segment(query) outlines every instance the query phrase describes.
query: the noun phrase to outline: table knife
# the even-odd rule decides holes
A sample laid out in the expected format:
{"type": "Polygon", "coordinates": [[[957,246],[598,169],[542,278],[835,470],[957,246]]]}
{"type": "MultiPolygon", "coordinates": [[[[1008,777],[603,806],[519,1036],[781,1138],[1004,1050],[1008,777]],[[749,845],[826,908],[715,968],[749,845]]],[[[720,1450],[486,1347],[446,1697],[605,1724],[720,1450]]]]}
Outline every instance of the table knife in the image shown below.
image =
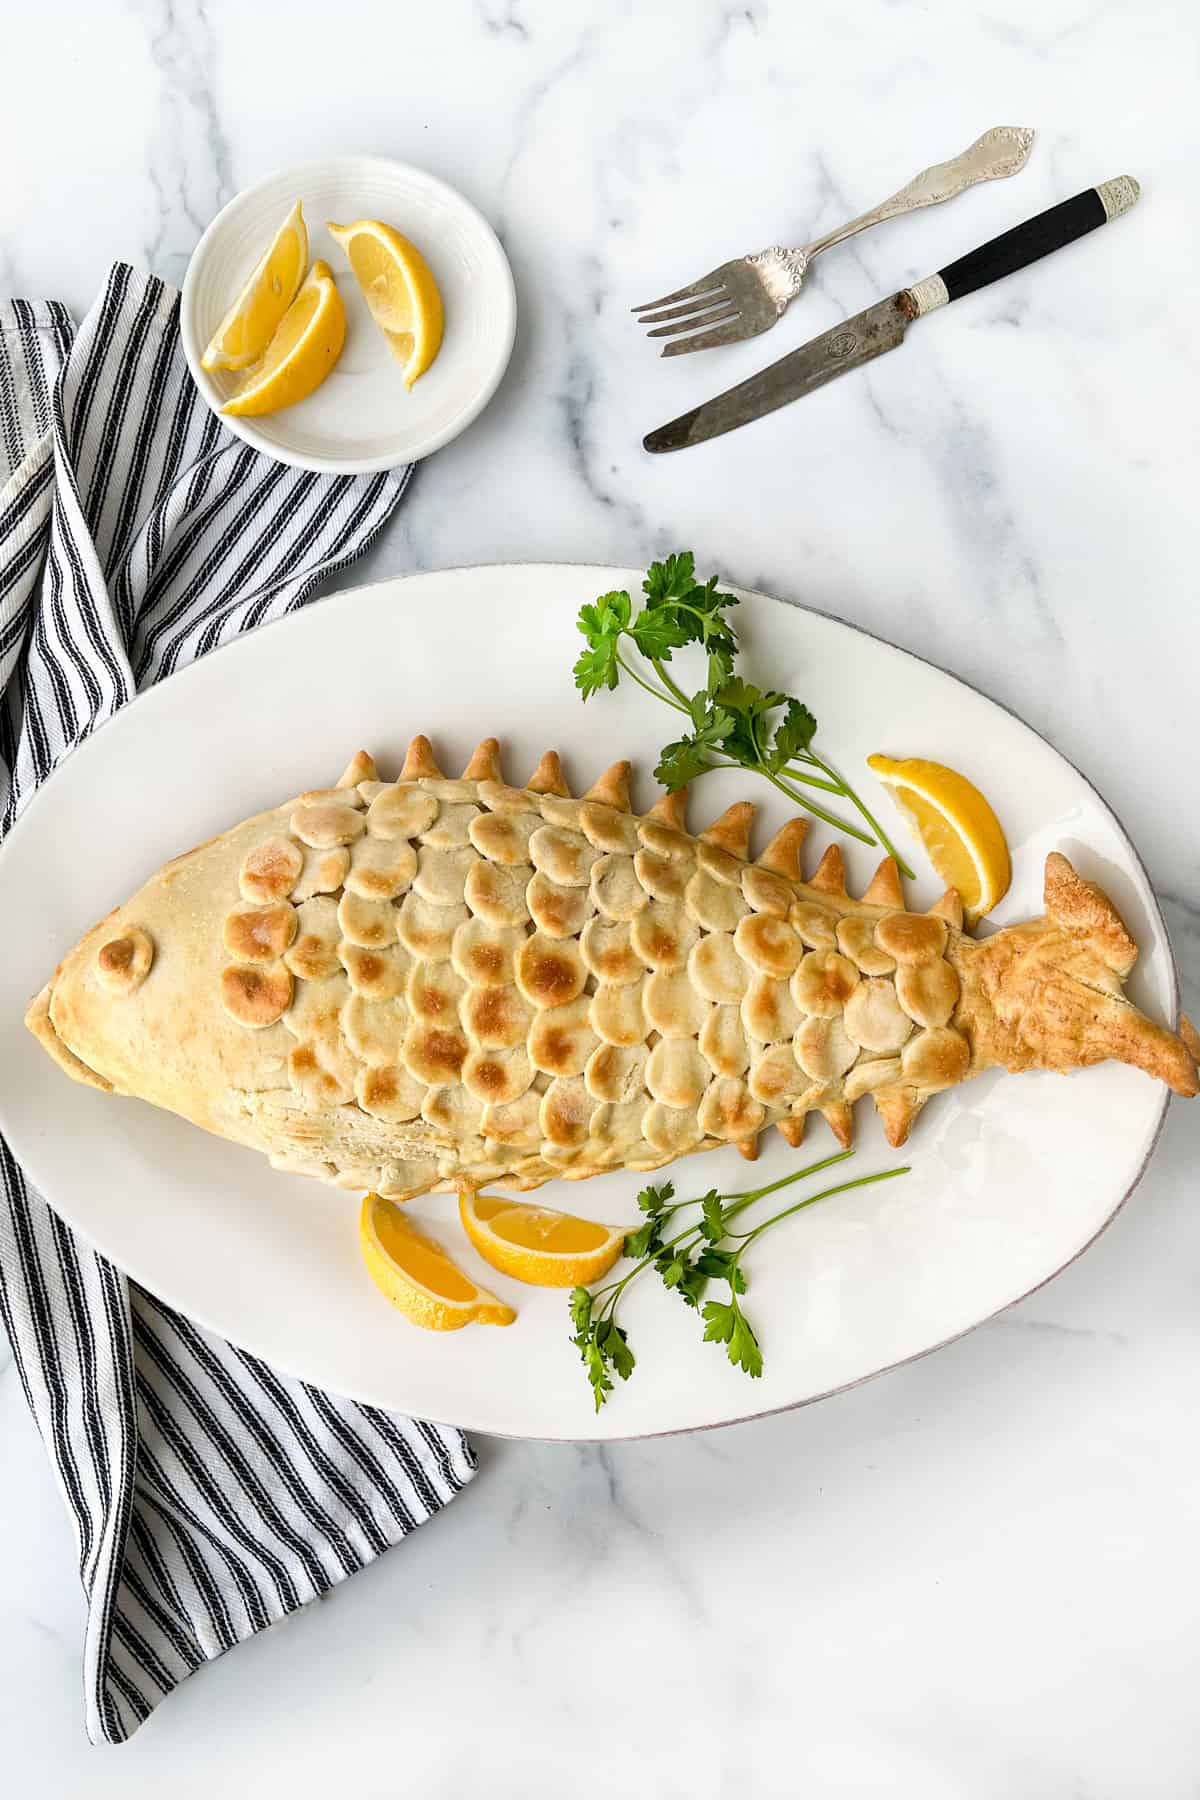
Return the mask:
{"type": "Polygon", "coordinates": [[[1129,210],[1139,197],[1139,184],[1132,177],[1122,176],[1081,192],[1002,234],[943,268],[836,326],[741,383],[646,435],[643,448],[653,453],[673,451],[713,438],[767,415],[899,345],[912,321],[1029,265],[1129,210]]]}

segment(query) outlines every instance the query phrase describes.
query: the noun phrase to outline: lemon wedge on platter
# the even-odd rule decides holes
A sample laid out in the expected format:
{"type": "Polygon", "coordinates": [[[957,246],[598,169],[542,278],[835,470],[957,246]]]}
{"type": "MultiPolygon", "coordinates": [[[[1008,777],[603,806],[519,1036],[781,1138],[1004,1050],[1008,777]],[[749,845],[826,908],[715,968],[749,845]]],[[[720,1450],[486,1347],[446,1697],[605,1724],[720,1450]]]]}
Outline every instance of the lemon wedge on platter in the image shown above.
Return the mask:
{"type": "Polygon", "coordinates": [[[898,759],[874,754],[866,759],[916,832],[941,880],[958,890],[968,925],[996,907],[1011,883],[1011,859],[1004,832],[990,804],[977,787],[954,769],[935,761],[914,757],[898,759]]]}
{"type": "Polygon", "coordinates": [[[521,1203],[509,1198],[464,1191],[459,1198],[460,1219],[469,1241],[489,1265],[506,1275],[532,1285],[547,1287],[589,1286],[603,1276],[620,1256],[625,1240],[625,1229],[610,1227],[541,1206],[521,1203]]]}
{"type": "Polygon", "coordinates": [[[516,1317],[515,1310],[481,1287],[456,1266],[439,1243],[408,1221],[400,1204],[369,1192],[364,1198],[360,1214],[360,1245],[367,1270],[379,1291],[413,1323],[429,1330],[455,1330],[473,1322],[496,1325],[510,1325],[516,1317]]]}

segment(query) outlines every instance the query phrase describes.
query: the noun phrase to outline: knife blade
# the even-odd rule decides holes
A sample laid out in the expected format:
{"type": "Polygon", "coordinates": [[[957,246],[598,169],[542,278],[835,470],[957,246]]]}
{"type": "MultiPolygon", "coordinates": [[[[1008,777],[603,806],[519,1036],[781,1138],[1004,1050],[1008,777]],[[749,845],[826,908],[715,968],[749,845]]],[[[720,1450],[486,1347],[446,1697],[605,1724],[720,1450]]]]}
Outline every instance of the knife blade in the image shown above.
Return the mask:
{"type": "Polygon", "coordinates": [[[648,434],[642,442],[649,453],[669,452],[713,438],[768,414],[902,343],[908,323],[1031,264],[1131,209],[1140,195],[1139,183],[1123,175],[1090,188],[1024,222],[816,338],[731,389],[648,434]]]}
{"type": "Polygon", "coordinates": [[[831,329],[718,396],[646,435],[643,448],[655,454],[672,451],[716,437],[775,411],[841,375],[898,346],[913,315],[902,306],[903,293],[897,293],[831,329]]]}

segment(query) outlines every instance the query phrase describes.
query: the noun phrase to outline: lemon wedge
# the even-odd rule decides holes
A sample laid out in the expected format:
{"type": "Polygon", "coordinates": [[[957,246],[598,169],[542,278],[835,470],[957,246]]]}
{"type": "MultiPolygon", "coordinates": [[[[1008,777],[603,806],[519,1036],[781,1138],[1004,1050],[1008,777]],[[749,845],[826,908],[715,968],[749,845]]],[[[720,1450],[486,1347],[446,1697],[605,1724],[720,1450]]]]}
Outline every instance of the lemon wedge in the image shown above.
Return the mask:
{"type": "Polygon", "coordinates": [[[201,363],[204,370],[242,370],[262,357],[301,285],[308,267],[309,245],[301,204],[297,202],[243,287],[202,356],[201,363]]]}
{"type": "Polygon", "coordinates": [[[1004,832],[988,800],[965,776],[940,763],[921,758],[898,759],[874,754],[866,759],[915,829],[939,877],[959,892],[967,922],[973,924],[1000,901],[1012,881],[1010,855],[1004,832]]]}
{"type": "Polygon", "coordinates": [[[440,1244],[406,1220],[401,1205],[370,1192],[364,1198],[360,1216],[360,1245],[368,1273],[382,1294],[414,1323],[428,1330],[456,1330],[472,1322],[499,1325],[510,1325],[516,1317],[515,1310],[475,1283],[455,1265],[440,1244]]]}
{"type": "Polygon", "coordinates": [[[441,345],[444,326],[443,302],[435,280],[420,251],[397,230],[377,220],[360,220],[344,226],[329,221],[328,231],[346,255],[374,320],[381,329],[402,369],[404,382],[409,388],[430,367],[441,345]]]}
{"type": "Polygon", "coordinates": [[[497,1271],[531,1285],[550,1287],[588,1286],[604,1275],[621,1255],[626,1232],[543,1207],[519,1203],[507,1198],[465,1192],[460,1195],[460,1217],[467,1236],[480,1255],[497,1271]]]}
{"type": "Polygon", "coordinates": [[[247,371],[238,390],[222,409],[225,414],[244,416],[271,414],[308,396],[324,381],[341,353],[345,336],[345,310],[328,265],[317,259],[275,333],[261,361],[247,371]]]}

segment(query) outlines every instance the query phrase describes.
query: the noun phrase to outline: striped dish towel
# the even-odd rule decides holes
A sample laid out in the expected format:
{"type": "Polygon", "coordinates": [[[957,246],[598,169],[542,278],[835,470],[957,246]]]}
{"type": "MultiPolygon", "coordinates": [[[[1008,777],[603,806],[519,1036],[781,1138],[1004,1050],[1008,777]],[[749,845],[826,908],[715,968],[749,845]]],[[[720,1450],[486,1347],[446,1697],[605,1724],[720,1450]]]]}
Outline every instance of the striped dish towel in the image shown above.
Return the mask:
{"type": "MultiPolygon", "coordinates": [[[[123,1742],[185,1675],[370,1562],[461,1491],[476,1463],[464,1436],[336,1398],[281,1374],[167,1309],[77,1238],[30,1187],[0,1139],[0,1302],[23,1386],[76,1532],[88,1613],[83,1660],[87,1731],[93,1742],[123,1742]]],[[[332,479],[268,462],[225,431],[196,394],[179,344],[177,292],[118,263],[78,334],[58,303],[0,303],[0,835],[60,758],[140,689],[245,630],[304,605],[320,582],[362,553],[398,504],[410,471],[332,479]]]]}

